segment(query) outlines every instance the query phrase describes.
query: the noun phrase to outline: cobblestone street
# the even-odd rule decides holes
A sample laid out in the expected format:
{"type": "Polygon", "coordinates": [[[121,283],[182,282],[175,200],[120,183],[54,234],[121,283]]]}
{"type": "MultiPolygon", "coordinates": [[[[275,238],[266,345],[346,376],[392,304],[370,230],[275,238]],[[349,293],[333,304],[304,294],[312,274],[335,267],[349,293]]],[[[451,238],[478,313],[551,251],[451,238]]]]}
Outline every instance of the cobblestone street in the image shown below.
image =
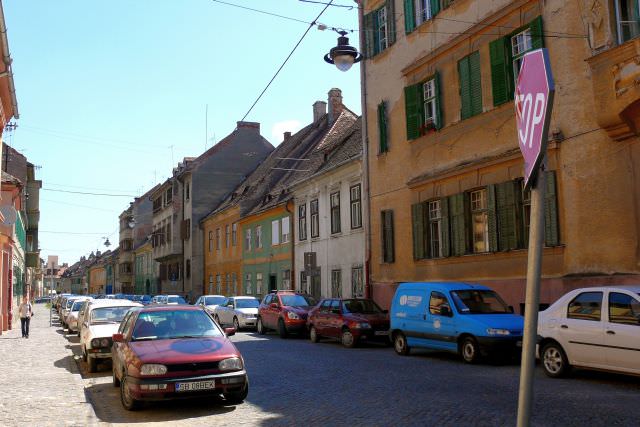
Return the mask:
{"type": "MultiPolygon", "coordinates": [[[[391,348],[373,345],[347,350],[337,343],[327,342],[312,344],[307,339],[294,338],[283,340],[272,334],[261,336],[251,332],[241,332],[232,338],[244,356],[251,381],[249,397],[243,405],[227,406],[221,400],[178,401],[148,405],[141,411],[129,412],[122,409],[117,388],[112,388],[110,363],[101,364],[97,373],[88,375],[85,362],[81,362],[77,336],[64,336],[60,326],[48,328],[48,312],[39,305],[32,324],[31,339],[22,340],[18,328],[0,337],[0,356],[10,366],[2,380],[0,425],[134,425],[138,426],[167,425],[263,425],[267,426],[304,425],[418,426],[433,425],[515,426],[519,366],[465,365],[452,355],[416,351],[407,357],[397,356],[391,348]]],[[[569,379],[555,380],[547,378],[537,369],[534,426],[636,426],[638,422],[636,407],[640,390],[640,379],[603,373],[578,371],[569,379]]]]}

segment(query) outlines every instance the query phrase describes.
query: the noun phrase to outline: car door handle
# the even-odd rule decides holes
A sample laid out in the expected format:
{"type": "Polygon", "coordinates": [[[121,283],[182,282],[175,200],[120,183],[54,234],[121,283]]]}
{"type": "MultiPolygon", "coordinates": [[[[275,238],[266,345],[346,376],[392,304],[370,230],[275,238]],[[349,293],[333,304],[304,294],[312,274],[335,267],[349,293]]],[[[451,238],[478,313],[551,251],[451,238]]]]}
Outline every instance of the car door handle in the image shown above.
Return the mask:
{"type": "Polygon", "coordinates": [[[568,329],[568,326],[566,325],[561,325],[561,328],[566,329],[568,329]]]}
{"type": "Polygon", "coordinates": [[[611,330],[608,330],[606,333],[610,335],[615,335],[615,332],[611,330]]]}

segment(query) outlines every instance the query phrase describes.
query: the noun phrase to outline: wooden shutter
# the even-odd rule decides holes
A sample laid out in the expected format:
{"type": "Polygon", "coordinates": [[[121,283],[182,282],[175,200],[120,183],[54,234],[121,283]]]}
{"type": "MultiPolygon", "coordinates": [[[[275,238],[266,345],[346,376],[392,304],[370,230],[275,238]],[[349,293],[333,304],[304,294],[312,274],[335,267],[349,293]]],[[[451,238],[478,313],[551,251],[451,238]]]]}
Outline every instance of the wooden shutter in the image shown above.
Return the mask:
{"type": "Polygon", "coordinates": [[[451,254],[450,233],[449,206],[449,199],[445,197],[440,200],[441,206],[441,217],[442,215],[441,230],[442,254],[443,257],[449,257],[451,254]]]}
{"type": "Polygon", "coordinates": [[[440,9],[440,0],[429,0],[431,5],[431,9],[432,17],[436,17],[434,16],[439,13],[440,9]]]}
{"type": "Polygon", "coordinates": [[[378,105],[378,116],[379,138],[379,153],[383,153],[388,151],[387,131],[386,114],[386,105],[384,101],[378,105]]]}
{"type": "Polygon", "coordinates": [[[471,108],[471,115],[474,115],[482,113],[483,106],[482,101],[482,92],[481,71],[479,50],[469,55],[469,68],[470,86],[471,108]]]}
{"type": "Polygon", "coordinates": [[[459,89],[461,104],[461,118],[465,119],[471,116],[470,82],[469,69],[469,56],[461,59],[458,63],[459,81],[459,89]]]}
{"type": "Polygon", "coordinates": [[[520,185],[518,181],[510,181],[496,185],[496,200],[497,220],[498,242],[498,249],[502,251],[517,249],[519,240],[518,237],[518,210],[516,201],[519,197],[519,191],[520,185]]]}
{"type": "Polygon", "coordinates": [[[498,106],[513,99],[514,93],[512,86],[513,79],[512,74],[511,60],[507,43],[508,38],[500,38],[490,43],[490,52],[491,74],[492,83],[493,105],[498,106]]]}
{"type": "Polygon", "coordinates": [[[395,12],[395,0],[387,0],[386,6],[387,18],[387,32],[388,46],[394,45],[396,38],[395,12]]]}
{"type": "Polygon", "coordinates": [[[422,95],[421,91],[422,87],[422,82],[411,86],[405,87],[405,112],[406,116],[407,138],[409,140],[417,139],[420,135],[420,129],[422,122],[422,95]]]}
{"type": "Polygon", "coordinates": [[[546,181],[544,206],[545,224],[545,246],[556,246],[560,244],[558,214],[557,199],[556,182],[556,175],[555,171],[546,171],[545,174],[546,181]]]}
{"type": "Polygon", "coordinates": [[[532,49],[538,49],[544,47],[544,39],[542,21],[542,16],[539,16],[533,20],[530,25],[530,28],[532,40],[532,49]]]}
{"type": "Polygon", "coordinates": [[[415,15],[414,0],[404,0],[404,4],[405,26],[405,33],[408,34],[415,30],[415,15]]]}
{"type": "Polygon", "coordinates": [[[434,85],[435,95],[436,117],[435,126],[438,130],[442,128],[444,124],[443,116],[442,115],[441,99],[440,81],[439,74],[437,71],[434,76],[434,85]]]}
{"type": "Polygon", "coordinates": [[[496,252],[498,248],[497,215],[496,210],[496,194],[495,185],[492,184],[487,186],[487,205],[488,239],[489,243],[488,252],[496,252]]]}
{"type": "Polygon", "coordinates": [[[450,228],[451,236],[451,254],[454,256],[464,255],[467,251],[467,229],[465,209],[465,193],[462,193],[454,195],[448,197],[449,207],[450,228]]]}
{"type": "Polygon", "coordinates": [[[365,40],[364,53],[366,58],[372,58],[375,54],[375,36],[376,31],[375,26],[375,20],[376,12],[374,11],[364,16],[364,22],[365,40]]]}
{"type": "Polygon", "coordinates": [[[413,249],[414,259],[417,260],[425,258],[425,234],[424,232],[425,228],[424,217],[425,219],[424,210],[424,203],[420,203],[412,205],[412,218],[413,240],[413,249]]]}
{"type": "Polygon", "coordinates": [[[391,263],[395,261],[394,246],[393,214],[393,210],[382,211],[382,219],[383,231],[382,235],[383,239],[383,262],[387,263],[391,263]]]}

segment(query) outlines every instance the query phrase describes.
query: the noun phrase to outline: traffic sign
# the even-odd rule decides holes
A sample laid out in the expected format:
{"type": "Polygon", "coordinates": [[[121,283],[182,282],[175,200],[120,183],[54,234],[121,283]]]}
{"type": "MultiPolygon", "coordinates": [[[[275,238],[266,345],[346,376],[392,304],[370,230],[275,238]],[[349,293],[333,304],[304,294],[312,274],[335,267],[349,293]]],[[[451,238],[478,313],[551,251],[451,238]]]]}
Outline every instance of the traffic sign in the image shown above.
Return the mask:
{"type": "Polygon", "coordinates": [[[555,88],[547,49],[543,48],[528,53],[524,55],[517,81],[515,96],[516,118],[517,130],[520,149],[524,158],[524,173],[525,187],[529,188],[535,180],[540,164],[546,152],[549,125],[553,103],[555,88]]]}

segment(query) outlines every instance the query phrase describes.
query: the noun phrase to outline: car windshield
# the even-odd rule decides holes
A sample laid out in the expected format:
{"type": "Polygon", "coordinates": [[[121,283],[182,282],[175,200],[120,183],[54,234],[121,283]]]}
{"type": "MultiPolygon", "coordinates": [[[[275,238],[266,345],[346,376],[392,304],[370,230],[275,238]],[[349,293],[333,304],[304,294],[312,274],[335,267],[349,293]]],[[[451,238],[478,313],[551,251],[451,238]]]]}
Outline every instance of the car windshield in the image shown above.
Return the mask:
{"type": "Polygon", "coordinates": [[[458,310],[462,314],[508,314],[511,312],[503,300],[495,292],[488,290],[479,290],[474,289],[470,290],[460,290],[451,292],[455,304],[458,310]]]}
{"type": "Polygon", "coordinates": [[[221,296],[219,297],[205,297],[205,305],[219,305],[223,303],[226,299],[226,298],[221,296]]]}
{"type": "Polygon", "coordinates": [[[187,304],[186,303],[186,302],[182,297],[176,296],[170,296],[169,298],[168,296],[167,303],[187,304]]]}
{"type": "Polygon", "coordinates": [[[161,311],[153,311],[140,313],[135,324],[132,337],[134,341],[147,340],[188,338],[209,337],[221,337],[224,335],[212,319],[203,310],[163,310],[161,311]]]}
{"type": "Polygon", "coordinates": [[[108,323],[120,323],[124,317],[131,307],[129,306],[111,306],[107,307],[102,307],[96,308],[91,311],[91,324],[108,323]]]}
{"type": "Polygon", "coordinates": [[[374,302],[370,300],[358,299],[343,300],[343,311],[347,313],[362,314],[378,314],[383,312],[381,308],[374,302]]]}
{"type": "Polygon", "coordinates": [[[71,312],[75,312],[79,311],[84,302],[85,301],[75,301],[72,306],[71,308],[71,312]]]}
{"type": "Polygon", "coordinates": [[[310,296],[297,294],[291,295],[280,295],[280,298],[283,305],[288,306],[300,307],[304,307],[312,305],[315,305],[315,301],[310,296]]]}
{"type": "Polygon", "coordinates": [[[140,301],[143,302],[148,302],[152,300],[152,297],[149,295],[144,295],[142,296],[140,301]]]}
{"type": "Polygon", "coordinates": [[[235,300],[236,308],[258,308],[259,306],[259,301],[256,299],[237,299],[235,300]]]}

